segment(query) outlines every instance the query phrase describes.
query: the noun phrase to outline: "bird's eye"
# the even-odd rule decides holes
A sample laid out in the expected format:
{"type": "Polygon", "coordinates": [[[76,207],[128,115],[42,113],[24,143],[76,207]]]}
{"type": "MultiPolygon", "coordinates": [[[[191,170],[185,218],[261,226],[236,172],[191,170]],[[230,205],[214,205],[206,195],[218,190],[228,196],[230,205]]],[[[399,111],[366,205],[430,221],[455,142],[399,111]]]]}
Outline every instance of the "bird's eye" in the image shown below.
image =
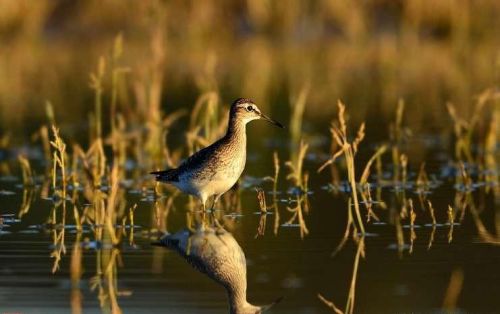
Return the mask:
{"type": "Polygon", "coordinates": [[[247,111],[253,111],[254,109],[254,107],[250,105],[246,107],[247,111]]]}

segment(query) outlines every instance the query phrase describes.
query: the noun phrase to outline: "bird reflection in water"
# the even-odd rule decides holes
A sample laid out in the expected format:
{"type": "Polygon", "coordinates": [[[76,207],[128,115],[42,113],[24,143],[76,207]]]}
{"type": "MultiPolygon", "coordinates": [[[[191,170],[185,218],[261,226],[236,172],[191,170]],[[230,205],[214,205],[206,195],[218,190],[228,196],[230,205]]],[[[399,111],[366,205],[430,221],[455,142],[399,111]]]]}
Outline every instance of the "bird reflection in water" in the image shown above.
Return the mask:
{"type": "Polygon", "coordinates": [[[215,221],[213,223],[203,222],[193,229],[183,229],[174,234],[167,234],[154,244],[167,247],[176,251],[191,264],[194,268],[207,275],[225,288],[228,294],[229,310],[230,314],[256,314],[264,312],[282,299],[280,298],[267,306],[258,306],[250,304],[247,300],[247,292],[246,261],[244,253],[242,249],[231,233],[226,230],[215,221]]]}

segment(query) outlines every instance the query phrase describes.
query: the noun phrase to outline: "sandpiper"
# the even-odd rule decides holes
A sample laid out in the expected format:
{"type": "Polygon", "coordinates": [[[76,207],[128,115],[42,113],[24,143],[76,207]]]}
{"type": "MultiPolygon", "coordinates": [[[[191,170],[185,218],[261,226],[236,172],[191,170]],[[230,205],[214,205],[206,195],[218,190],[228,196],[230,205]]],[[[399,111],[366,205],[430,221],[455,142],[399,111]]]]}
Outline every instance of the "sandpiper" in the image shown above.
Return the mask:
{"type": "Polygon", "coordinates": [[[192,155],[181,164],[178,168],[152,172],[150,173],[156,175],[156,180],[174,185],[183,192],[197,197],[202,203],[203,210],[206,210],[206,203],[209,198],[213,196],[212,210],[222,194],[228,191],[238,180],[244,169],[246,161],[246,124],[253,120],[264,119],[281,128],[284,128],[280,123],[264,115],[251,99],[239,98],[232,103],[230,110],[228,127],[225,136],[208,146],[200,150],[192,155]]]}

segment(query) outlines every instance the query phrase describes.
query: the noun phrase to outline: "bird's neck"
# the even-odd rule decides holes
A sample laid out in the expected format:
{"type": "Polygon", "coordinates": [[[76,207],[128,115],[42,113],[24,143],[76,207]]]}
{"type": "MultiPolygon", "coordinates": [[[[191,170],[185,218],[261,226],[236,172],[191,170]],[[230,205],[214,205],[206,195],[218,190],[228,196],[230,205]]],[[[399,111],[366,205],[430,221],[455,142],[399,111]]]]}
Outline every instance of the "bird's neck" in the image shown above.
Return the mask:
{"type": "Polygon", "coordinates": [[[228,127],[226,135],[226,139],[232,142],[237,142],[243,145],[246,145],[246,122],[242,121],[242,120],[231,117],[229,121],[228,127]]]}

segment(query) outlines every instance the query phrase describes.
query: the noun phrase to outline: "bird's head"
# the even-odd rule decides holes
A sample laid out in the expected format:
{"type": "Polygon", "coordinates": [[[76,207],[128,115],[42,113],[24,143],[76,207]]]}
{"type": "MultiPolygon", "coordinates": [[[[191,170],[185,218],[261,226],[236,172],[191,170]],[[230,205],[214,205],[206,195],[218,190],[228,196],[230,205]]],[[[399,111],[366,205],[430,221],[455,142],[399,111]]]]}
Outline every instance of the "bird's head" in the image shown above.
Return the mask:
{"type": "Polygon", "coordinates": [[[232,117],[247,123],[251,121],[259,119],[263,119],[283,129],[283,125],[275,120],[270,118],[262,113],[261,111],[253,101],[249,99],[243,98],[239,98],[234,101],[231,107],[230,114],[232,117]]]}

